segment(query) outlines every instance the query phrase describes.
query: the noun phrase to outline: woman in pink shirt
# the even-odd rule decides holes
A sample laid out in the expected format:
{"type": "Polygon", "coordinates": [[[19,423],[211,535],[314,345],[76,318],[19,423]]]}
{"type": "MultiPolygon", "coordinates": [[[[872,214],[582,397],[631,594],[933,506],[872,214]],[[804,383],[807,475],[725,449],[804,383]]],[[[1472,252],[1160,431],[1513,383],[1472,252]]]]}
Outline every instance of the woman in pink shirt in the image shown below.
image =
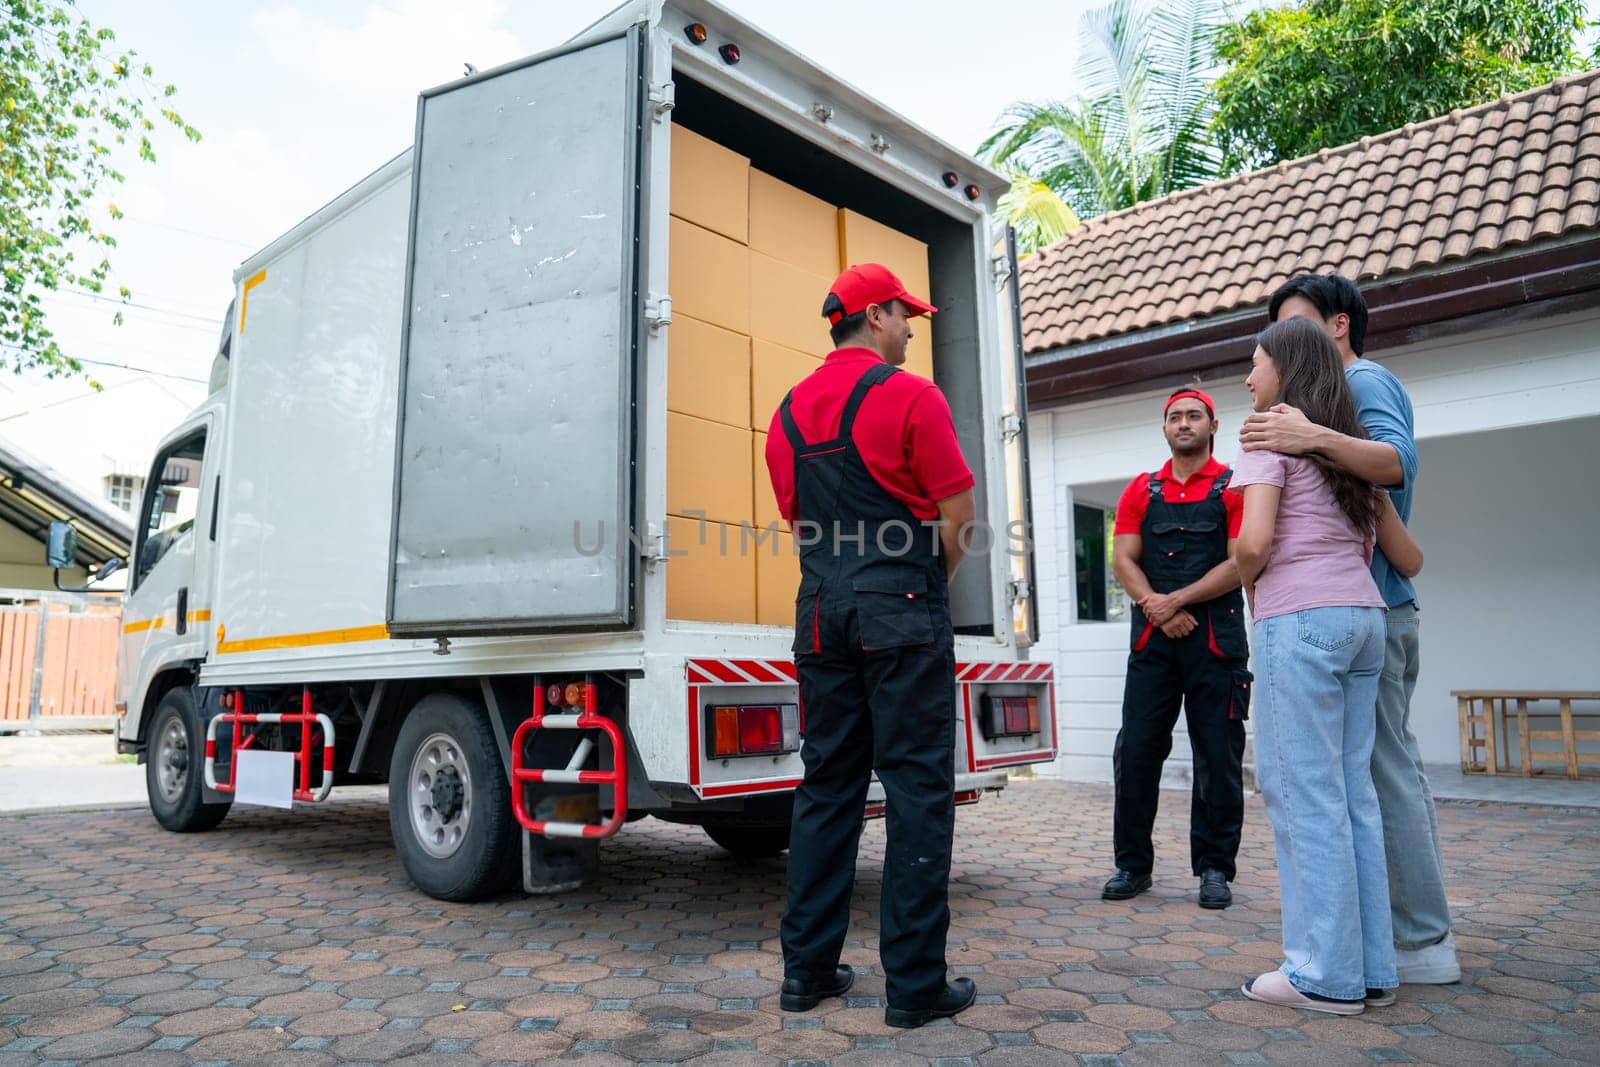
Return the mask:
{"type": "MultiPolygon", "coordinates": [[[[1284,964],[1246,983],[1242,991],[1252,999],[1340,1015],[1359,1015],[1367,1004],[1392,1004],[1397,983],[1381,817],[1369,769],[1376,731],[1376,700],[1385,647],[1384,602],[1368,569],[1375,535],[1397,570],[1410,575],[1420,569],[1421,557],[1383,492],[1321,456],[1254,451],[1237,458],[1231,485],[1244,492],[1244,514],[1235,559],[1253,611],[1257,774],[1274,831],[1279,870],[1284,964]]],[[[1312,421],[1351,436],[1364,437],[1336,347],[1315,323],[1293,318],[1273,325],[1259,335],[1247,386],[1256,412],[1281,402],[1299,409],[1312,421]]]]}

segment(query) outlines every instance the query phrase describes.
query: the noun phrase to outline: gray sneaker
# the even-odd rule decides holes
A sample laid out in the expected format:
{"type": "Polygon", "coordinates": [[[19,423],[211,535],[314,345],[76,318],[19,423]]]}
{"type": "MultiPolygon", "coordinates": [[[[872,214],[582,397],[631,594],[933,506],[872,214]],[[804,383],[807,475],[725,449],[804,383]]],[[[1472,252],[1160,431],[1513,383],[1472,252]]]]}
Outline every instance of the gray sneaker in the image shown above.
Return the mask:
{"type": "Polygon", "coordinates": [[[1396,949],[1397,977],[1402,984],[1447,984],[1460,982],[1461,972],[1452,932],[1438,943],[1413,950],[1396,949]]]}

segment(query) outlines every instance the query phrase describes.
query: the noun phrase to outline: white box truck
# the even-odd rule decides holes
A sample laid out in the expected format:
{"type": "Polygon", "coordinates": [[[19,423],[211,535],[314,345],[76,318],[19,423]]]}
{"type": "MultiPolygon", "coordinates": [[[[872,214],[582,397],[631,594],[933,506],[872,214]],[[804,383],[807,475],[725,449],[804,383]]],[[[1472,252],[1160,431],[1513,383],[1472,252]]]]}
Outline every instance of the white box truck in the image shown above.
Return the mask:
{"type": "MultiPolygon", "coordinates": [[[[415,145],[242,264],[206,400],[163,441],[146,484],[120,643],[118,748],[146,762],[151,810],[170,831],[211,829],[235,800],[286,806],[323,799],[333,784],[388,782],[392,832],[408,873],[424,892],[450,900],[483,898],[521,878],[529,892],[574,884],[593,871],[599,839],[643,814],[703,826],[713,842],[740,854],[783,850],[804,735],[791,651],[796,564],[788,532],[780,532],[760,450],[776,400],[829,350],[821,300],[841,263],[882,259],[939,306],[907,366],[935,378],[949,398],[993,550],[968,560],[951,589],[958,665],[957,801],[1003,787],[1007,769],[1056,755],[1052,665],[1027,659],[1034,629],[1020,342],[1013,250],[990,218],[1005,181],[710,1],[628,3],[559,49],[421,93],[415,145]]],[[[876,786],[864,816],[882,813],[876,786]]]]}

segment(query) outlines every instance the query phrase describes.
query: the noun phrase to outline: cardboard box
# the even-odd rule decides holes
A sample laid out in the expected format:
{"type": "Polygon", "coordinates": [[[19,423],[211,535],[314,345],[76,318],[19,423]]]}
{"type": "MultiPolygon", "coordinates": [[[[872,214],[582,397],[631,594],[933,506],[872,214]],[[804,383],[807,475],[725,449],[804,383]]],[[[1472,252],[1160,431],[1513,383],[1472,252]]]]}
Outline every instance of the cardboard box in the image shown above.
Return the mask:
{"type": "MultiPolygon", "coordinates": [[[[816,275],[832,279],[841,269],[835,206],[753,168],[749,172],[749,244],[752,249],[816,275]]],[[[822,306],[820,295],[816,306],[822,306]]]]}
{"type": "Polygon", "coordinates": [[[749,338],[682,314],[676,314],[668,332],[668,410],[744,429],[750,427],[751,407],[751,359],[749,338]]]}
{"type": "Polygon", "coordinates": [[[759,252],[750,252],[749,316],[751,336],[820,357],[827,355],[832,349],[827,321],[820,312],[836,274],[823,277],[759,252]]]}
{"type": "Polygon", "coordinates": [[[795,552],[793,535],[780,532],[774,541],[764,542],[756,556],[757,599],[756,618],[758,624],[791,627],[795,625],[795,609],[796,595],[801,579],[799,559],[795,552]]]}
{"type": "Polygon", "coordinates": [[[671,126],[670,213],[718,233],[742,244],[748,241],[749,160],[744,157],[678,125],[671,126]]]}
{"type": "Polygon", "coordinates": [[[751,378],[751,404],[749,424],[752,429],[766,431],[770,428],[772,419],[784,397],[795,385],[823,365],[823,359],[760,339],[752,342],[751,378]]]}
{"type": "Polygon", "coordinates": [[[749,334],[751,302],[749,251],[745,246],[681,218],[673,217],[670,221],[669,282],[674,314],[682,313],[736,333],[749,334]]]}
{"type": "Polygon", "coordinates": [[[770,471],[766,461],[765,452],[768,434],[758,431],[752,433],[752,471],[755,525],[759,529],[765,529],[772,524],[782,531],[786,526],[779,509],[772,486],[770,471]]]}
{"type": "MultiPolygon", "coordinates": [[[[898,276],[912,294],[934,303],[930,294],[927,246],[918,240],[848,209],[840,209],[838,225],[843,262],[846,266],[866,262],[877,262],[887,267],[898,276]]],[[[932,328],[928,317],[912,320],[913,335],[903,369],[927,378],[932,379],[932,328]]]]}
{"type": "Polygon", "coordinates": [[[669,514],[692,517],[691,512],[703,512],[708,520],[737,524],[751,521],[753,514],[751,456],[748,444],[749,431],[679,413],[668,412],[666,508],[669,514]]]}
{"type": "Polygon", "coordinates": [[[756,622],[756,562],[754,554],[740,554],[740,528],[709,522],[703,525],[694,519],[668,517],[668,548],[672,555],[666,565],[667,604],[666,613],[669,619],[746,624],[756,622]]]}

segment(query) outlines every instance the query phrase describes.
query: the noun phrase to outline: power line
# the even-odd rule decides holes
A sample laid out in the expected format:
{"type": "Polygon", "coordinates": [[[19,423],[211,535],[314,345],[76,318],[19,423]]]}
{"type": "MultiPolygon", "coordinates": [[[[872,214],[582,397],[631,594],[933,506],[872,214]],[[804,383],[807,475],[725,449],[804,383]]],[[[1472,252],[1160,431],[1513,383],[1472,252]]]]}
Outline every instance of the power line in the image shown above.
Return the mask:
{"type": "Polygon", "coordinates": [[[168,372],[159,371],[149,368],[135,366],[127,364],[83,358],[79,358],[79,362],[90,365],[127,370],[151,375],[157,377],[179,380],[200,384],[209,384],[209,380],[168,372]]]}
{"type": "Polygon", "coordinates": [[[210,325],[213,329],[220,329],[222,323],[221,319],[171,309],[82,290],[56,290],[55,295],[65,297],[76,297],[98,302],[114,304],[120,307],[140,309],[166,315],[189,319],[210,325]]]}
{"type": "Polygon", "coordinates": [[[131,215],[125,214],[122,219],[142,225],[178,233],[192,237],[238,247],[250,250],[254,250],[257,246],[249,243],[155,221],[131,215]]]}
{"type": "MultiPolygon", "coordinates": [[[[78,357],[76,362],[91,365],[119,369],[123,369],[158,377],[180,380],[200,384],[209,384],[209,380],[195,377],[117,362],[78,357]]],[[[29,351],[18,346],[7,344],[0,344],[0,348],[21,355],[32,355],[29,351]]]]}

